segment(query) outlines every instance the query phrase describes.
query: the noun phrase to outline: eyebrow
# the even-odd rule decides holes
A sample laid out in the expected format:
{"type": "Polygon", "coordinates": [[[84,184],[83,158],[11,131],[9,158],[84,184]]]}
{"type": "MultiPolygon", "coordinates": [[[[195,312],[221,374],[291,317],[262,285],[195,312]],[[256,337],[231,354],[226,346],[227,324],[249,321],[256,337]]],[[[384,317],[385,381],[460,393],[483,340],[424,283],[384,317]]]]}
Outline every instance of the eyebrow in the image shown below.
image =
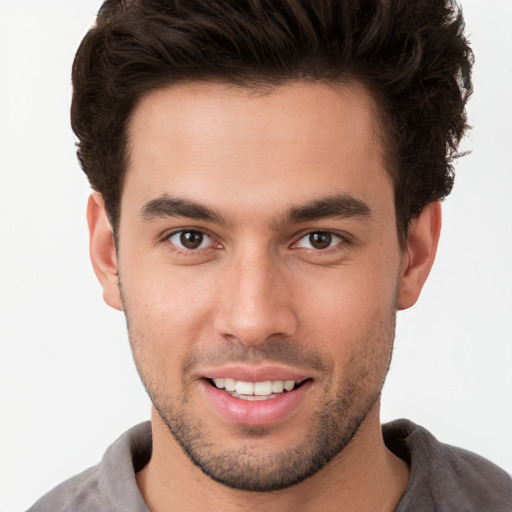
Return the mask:
{"type": "Polygon", "coordinates": [[[364,202],[352,196],[345,194],[336,194],[336,195],[325,197],[300,206],[292,207],[288,212],[285,218],[287,223],[297,223],[307,221],[320,220],[326,218],[348,218],[359,217],[368,218],[372,216],[371,208],[364,202]]]}
{"type": "MultiPolygon", "coordinates": [[[[352,196],[345,194],[337,194],[308,202],[302,205],[291,207],[280,219],[274,220],[273,225],[291,224],[328,218],[349,218],[358,217],[369,218],[372,214],[370,207],[364,202],[352,196]]],[[[141,209],[141,217],[145,220],[160,218],[182,217],[212,222],[217,224],[226,225],[230,224],[226,218],[214,210],[204,205],[195,202],[191,200],[164,195],[147,202],[141,209]]]]}
{"type": "Polygon", "coordinates": [[[147,202],[141,209],[141,215],[144,220],[151,220],[157,218],[180,217],[185,217],[198,220],[208,221],[220,224],[227,224],[226,220],[219,214],[210,208],[190,200],[172,197],[165,195],[147,202]]]}

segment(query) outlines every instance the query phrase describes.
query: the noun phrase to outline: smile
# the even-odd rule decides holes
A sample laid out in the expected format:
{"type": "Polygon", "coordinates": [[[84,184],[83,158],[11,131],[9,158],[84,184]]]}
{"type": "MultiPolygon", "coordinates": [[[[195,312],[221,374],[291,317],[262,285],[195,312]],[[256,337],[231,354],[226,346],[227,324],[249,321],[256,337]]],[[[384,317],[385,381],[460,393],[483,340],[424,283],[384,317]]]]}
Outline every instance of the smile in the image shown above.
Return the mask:
{"type": "Polygon", "coordinates": [[[207,401],[221,418],[231,424],[259,426],[275,424],[284,421],[297,411],[312,389],[313,379],[309,377],[295,375],[293,380],[292,375],[287,375],[285,379],[276,378],[278,371],[259,372],[265,374],[260,376],[249,376],[251,372],[233,371],[234,375],[226,377],[219,371],[215,371],[213,375],[201,379],[201,387],[207,401]]]}
{"type": "Polygon", "coordinates": [[[231,397],[249,401],[260,401],[278,398],[282,394],[293,390],[304,382],[298,383],[294,380],[270,380],[258,382],[252,382],[237,380],[230,378],[215,378],[210,380],[216,388],[220,390],[225,390],[231,397]]]}

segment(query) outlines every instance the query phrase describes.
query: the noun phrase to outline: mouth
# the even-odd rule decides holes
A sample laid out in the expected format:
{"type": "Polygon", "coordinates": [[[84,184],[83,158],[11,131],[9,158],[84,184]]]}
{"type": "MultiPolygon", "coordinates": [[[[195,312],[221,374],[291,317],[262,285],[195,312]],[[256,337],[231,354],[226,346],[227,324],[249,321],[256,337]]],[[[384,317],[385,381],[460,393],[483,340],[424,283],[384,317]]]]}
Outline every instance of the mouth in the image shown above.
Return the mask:
{"type": "Polygon", "coordinates": [[[254,382],[239,380],[227,377],[218,377],[216,378],[206,379],[210,385],[219,390],[222,390],[233,398],[249,401],[262,401],[275,399],[280,397],[299,388],[307,382],[311,380],[310,378],[304,379],[300,381],[292,380],[270,380],[254,382]]]}
{"type": "Polygon", "coordinates": [[[297,413],[301,409],[314,388],[314,381],[312,377],[285,370],[267,368],[259,371],[239,367],[235,368],[213,371],[200,379],[206,400],[221,418],[229,424],[255,426],[278,424],[286,421],[297,413]]]}

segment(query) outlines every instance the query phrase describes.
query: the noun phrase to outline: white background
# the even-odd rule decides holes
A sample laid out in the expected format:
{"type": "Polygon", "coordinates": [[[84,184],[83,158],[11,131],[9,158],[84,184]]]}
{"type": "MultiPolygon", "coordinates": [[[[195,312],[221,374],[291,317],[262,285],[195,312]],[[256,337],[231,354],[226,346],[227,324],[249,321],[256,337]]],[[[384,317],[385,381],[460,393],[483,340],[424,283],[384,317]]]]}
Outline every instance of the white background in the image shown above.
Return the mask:
{"type": "MultiPolygon", "coordinates": [[[[46,491],[64,479],[97,462],[108,445],[127,428],[149,417],[149,404],[132,364],[123,315],[106,307],[89,263],[85,213],[88,186],[75,160],[73,136],[69,127],[70,67],[78,43],[93,20],[101,0],[0,0],[0,479],[0,512],[24,510],[46,491]]],[[[512,0],[462,0],[476,56],[475,93],[469,109],[473,130],[464,147],[473,153],[459,161],[456,188],[444,207],[444,229],[437,262],[421,299],[413,309],[399,314],[395,359],[383,395],[383,421],[405,416],[428,427],[441,440],[474,450],[512,472],[512,80],[512,0]]]]}

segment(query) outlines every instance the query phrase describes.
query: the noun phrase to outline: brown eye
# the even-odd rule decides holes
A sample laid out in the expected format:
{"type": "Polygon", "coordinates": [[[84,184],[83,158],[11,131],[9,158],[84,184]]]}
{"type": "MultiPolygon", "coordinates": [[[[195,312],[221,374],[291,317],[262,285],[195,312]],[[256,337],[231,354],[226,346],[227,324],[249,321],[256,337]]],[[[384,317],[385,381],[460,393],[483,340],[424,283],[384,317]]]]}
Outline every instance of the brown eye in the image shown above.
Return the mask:
{"type": "Polygon", "coordinates": [[[309,241],[312,247],[316,249],[324,249],[330,246],[332,242],[332,235],[329,233],[320,232],[318,233],[311,233],[309,236],[309,241]]]}
{"type": "Polygon", "coordinates": [[[168,240],[174,245],[181,249],[193,250],[198,249],[202,249],[211,245],[212,241],[211,237],[199,231],[191,230],[182,230],[171,235],[168,240]]]}
{"type": "Polygon", "coordinates": [[[203,240],[203,234],[199,232],[195,231],[185,231],[180,234],[180,241],[182,245],[186,248],[191,249],[197,249],[201,244],[203,240]]]}
{"type": "Polygon", "coordinates": [[[327,249],[342,244],[344,240],[341,236],[327,231],[320,231],[316,232],[312,232],[304,236],[297,242],[296,247],[308,249],[321,250],[327,249]]]}

